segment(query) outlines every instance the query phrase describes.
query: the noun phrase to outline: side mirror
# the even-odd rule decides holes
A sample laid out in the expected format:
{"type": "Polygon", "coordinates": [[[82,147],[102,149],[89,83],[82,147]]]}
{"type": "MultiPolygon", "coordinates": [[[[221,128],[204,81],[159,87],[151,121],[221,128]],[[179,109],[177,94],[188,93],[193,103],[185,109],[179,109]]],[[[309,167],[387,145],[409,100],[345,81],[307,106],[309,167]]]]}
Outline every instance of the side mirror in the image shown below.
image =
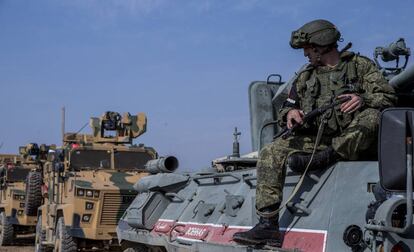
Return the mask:
{"type": "Polygon", "coordinates": [[[5,177],[1,176],[3,177],[0,177],[0,190],[5,190],[7,188],[7,184],[5,180],[5,177]]]}

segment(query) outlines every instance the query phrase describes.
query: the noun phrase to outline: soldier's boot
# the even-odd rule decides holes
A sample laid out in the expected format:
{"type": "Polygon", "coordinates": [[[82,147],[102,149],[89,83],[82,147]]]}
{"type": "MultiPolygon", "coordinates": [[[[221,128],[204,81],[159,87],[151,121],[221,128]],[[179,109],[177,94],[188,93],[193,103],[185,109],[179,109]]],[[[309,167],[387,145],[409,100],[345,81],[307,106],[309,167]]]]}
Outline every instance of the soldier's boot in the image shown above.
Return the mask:
{"type": "MultiPolygon", "coordinates": [[[[309,166],[309,171],[325,168],[333,163],[339,159],[340,157],[330,145],[329,147],[324,150],[315,153],[309,166]]],[[[303,172],[308,164],[311,158],[311,154],[295,153],[288,157],[287,162],[287,166],[292,170],[296,172],[303,172]]]]}
{"type": "Polygon", "coordinates": [[[255,225],[252,229],[244,232],[238,232],[233,235],[233,240],[238,243],[245,245],[268,245],[274,247],[281,247],[282,243],[282,238],[279,228],[278,219],[278,215],[273,217],[269,218],[260,217],[259,223],[255,225]]]}

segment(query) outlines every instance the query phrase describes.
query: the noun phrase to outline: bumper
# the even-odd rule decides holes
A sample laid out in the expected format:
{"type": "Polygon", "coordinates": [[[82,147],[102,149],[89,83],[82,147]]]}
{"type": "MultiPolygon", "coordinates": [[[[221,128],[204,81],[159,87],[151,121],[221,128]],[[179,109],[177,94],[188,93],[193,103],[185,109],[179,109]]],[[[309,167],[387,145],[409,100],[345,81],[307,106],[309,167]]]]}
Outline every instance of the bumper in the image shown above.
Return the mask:
{"type": "Polygon", "coordinates": [[[32,216],[22,215],[21,216],[17,215],[15,217],[11,216],[7,217],[9,222],[10,223],[14,225],[27,226],[36,226],[37,221],[37,217],[36,216],[32,216]]]}

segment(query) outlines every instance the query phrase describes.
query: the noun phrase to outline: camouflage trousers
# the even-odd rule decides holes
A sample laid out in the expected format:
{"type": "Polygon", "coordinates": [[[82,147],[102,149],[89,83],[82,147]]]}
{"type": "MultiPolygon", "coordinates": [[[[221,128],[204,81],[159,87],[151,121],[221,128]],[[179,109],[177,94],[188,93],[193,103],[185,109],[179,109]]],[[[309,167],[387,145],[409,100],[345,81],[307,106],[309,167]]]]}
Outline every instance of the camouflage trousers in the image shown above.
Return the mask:
{"type": "MultiPolygon", "coordinates": [[[[278,138],[260,150],[257,166],[256,206],[260,215],[260,209],[276,205],[280,205],[282,201],[283,189],[286,173],[286,167],[285,163],[289,155],[297,152],[306,153],[312,153],[315,144],[316,136],[296,135],[286,139],[278,138]]],[[[379,111],[377,110],[368,108],[357,115],[348,126],[336,137],[331,137],[323,136],[317,150],[318,151],[322,150],[330,146],[345,160],[357,160],[361,152],[365,151],[377,142],[377,136],[379,117],[379,111]]]]}

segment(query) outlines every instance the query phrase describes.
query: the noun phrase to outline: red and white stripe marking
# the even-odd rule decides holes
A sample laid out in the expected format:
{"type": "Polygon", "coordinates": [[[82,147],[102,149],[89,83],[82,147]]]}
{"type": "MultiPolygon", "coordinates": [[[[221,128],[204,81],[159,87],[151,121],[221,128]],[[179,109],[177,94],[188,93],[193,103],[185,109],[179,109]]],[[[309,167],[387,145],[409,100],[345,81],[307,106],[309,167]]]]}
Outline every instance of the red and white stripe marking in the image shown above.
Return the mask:
{"type": "MultiPolygon", "coordinates": [[[[172,220],[164,219],[159,219],[153,229],[152,233],[162,235],[168,235],[172,228],[174,228],[171,235],[173,239],[178,239],[194,242],[207,242],[219,244],[226,244],[230,245],[235,244],[232,238],[234,233],[247,230],[251,228],[250,226],[226,226],[215,224],[202,224],[191,222],[176,222],[172,220]]],[[[290,249],[296,248],[304,252],[325,252],[327,234],[327,230],[296,229],[298,228],[286,229],[281,228],[281,231],[284,232],[284,237],[283,248],[290,249]]]]}

